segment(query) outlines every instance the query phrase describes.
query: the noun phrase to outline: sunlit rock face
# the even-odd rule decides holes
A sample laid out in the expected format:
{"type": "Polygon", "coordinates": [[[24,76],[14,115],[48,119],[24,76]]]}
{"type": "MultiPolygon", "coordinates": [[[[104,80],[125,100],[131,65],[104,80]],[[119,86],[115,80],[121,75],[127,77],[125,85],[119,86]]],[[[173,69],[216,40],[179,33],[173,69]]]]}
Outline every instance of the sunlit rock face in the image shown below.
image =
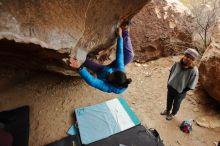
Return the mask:
{"type": "Polygon", "coordinates": [[[126,18],[130,18],[140,10],[149,0],[140,0],[136,1],[132,0],[72,0],[55,0],[51,1],[37,0],[0,0],[0,45],[1,65],[11,65],[11,62],[15,62],[14,66],[24,67],[29,66],[38,69],[45,69],[60,72],[67,74],[71,74],[72,72],[68,66],[66,60],[71,56],[77,56],[80,61],[83,62],[87,53],[93,50],[103,48],[107,48],[114,44],[115,38],[115,29],[122,19],[126,18]],[[75,54],[79,51],[78,55],[75,54]]]}
{"type": "Polygon", "coordinates": [[[145,6],[132,20],[131,31],[131,36],[133,45],[135,52],[135,60],[138,62],[146,62],[146,61],[158,58],[162,56],[177,55],[183,52],[187,47],[191,47],[192,39],[192,35],[191,31],[192,27],[191,20],[192,22],[192,17],[189,9],[187,8],[181,3],[177,0],[167,0],[163,1],[159,0],[153,0],[145,6]]]}
{"type": "Polygon", "coordinates": [[[202,57],[200,66],[199,67],[200,77],[200,81],[202,85],[209,95],[214,98],[220,102],[220,23],[219,21],[213,29],[213,32],[211,40],[212,40],[210,44],[206,50],[202,57]]]}

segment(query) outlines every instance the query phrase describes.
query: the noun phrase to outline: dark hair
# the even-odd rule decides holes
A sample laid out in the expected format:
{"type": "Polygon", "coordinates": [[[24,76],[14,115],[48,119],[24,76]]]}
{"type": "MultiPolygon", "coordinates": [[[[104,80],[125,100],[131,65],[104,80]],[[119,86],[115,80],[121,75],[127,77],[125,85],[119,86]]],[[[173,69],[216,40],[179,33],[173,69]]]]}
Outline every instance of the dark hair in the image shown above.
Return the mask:
{"type": "Polygon", "coordinates": [[[124,72],[120,71],[116,71],[112,73],[113,75],[112,79],[107,81],[111,82],[110,83],[117,87],[125,88],[133,81],[129,78],[127,78],[126,74],[124,72]]]}

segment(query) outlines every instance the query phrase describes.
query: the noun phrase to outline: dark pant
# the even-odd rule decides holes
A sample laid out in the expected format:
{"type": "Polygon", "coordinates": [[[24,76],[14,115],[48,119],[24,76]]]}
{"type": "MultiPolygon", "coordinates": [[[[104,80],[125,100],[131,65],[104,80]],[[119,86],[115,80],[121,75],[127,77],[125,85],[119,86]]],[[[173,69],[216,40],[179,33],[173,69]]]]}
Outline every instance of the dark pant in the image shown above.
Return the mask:
{"type": "Polygon", "coordinates": [[[172,115],[176,115],[179,110],[180,106],[180,105],[182,101],[185,97],[186,96],[186,92],[184,93],[179,93],[173,88],[169,86],[168,85],[167,100],[167,107],[166,109],[168,113],[171,111],[172,108],[172,115]]]}

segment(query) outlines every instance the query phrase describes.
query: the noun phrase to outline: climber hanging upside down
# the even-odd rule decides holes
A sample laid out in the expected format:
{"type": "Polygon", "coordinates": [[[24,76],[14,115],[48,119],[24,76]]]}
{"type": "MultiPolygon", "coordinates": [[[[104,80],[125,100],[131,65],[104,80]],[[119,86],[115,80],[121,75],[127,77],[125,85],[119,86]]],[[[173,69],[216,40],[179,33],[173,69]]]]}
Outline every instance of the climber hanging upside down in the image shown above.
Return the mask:
{"type": "Polygon", "coordinates": [[[73,68],[78,69],[80,76],[91,86],[100,90],[104,92],[113,93],[111,92],[118,94],[123,93],[128,87],[132,80],[126,76],[125,69],[125,65],[126,65],[133,60],[134,55],[130,37],[128,31],[129,21],[123,21],[119,28],[117,30],[117,42],[116,55],[116,59],[108,65],[103,65],[93,62],[87,58],[85,62],[81,65],[77,59],[73,58],[70,59],[70,66],[73,68]],[[90,74],[87,70],[87,68],[91,70],[96,73],[97,77],[97,78],[90,74]]]}

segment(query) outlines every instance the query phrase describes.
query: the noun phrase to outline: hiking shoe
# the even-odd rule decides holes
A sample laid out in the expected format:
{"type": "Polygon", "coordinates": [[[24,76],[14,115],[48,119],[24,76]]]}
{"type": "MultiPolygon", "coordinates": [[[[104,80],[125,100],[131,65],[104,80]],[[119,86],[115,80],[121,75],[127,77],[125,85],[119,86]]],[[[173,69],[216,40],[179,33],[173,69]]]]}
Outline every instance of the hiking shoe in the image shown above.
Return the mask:
{"type": "Polygon", "coordinates": [[[159,114],[162,115],[168,115],[170,114],[166,111],[168,110],[164,110],[164,111],[159,114]]]}
{"type": "Polygon", "coordinates": [[[174,116],[175,115],[170,114],[166,116],[166,120],[172,120],[174,116]]]}

